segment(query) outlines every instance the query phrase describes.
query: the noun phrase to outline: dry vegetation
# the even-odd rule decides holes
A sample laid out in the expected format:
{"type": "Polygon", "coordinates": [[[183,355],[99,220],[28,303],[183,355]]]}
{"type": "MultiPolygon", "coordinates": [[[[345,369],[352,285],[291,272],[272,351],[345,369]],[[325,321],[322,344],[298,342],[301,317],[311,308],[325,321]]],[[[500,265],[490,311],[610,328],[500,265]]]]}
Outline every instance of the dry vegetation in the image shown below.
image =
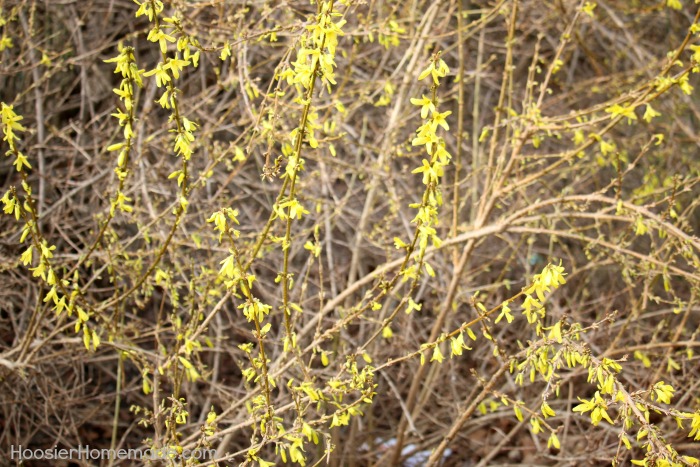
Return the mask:
{"type": "Polygon", "coordinates": [[[13,447],[214,448],[218,465],[563,465],[696,465],[700,444],[699,284],[700,102],[695,98],[700,47],[697,6],[690,0],[628,0],[314,1],[0,0],[0,93],[3,133],[0,187],[5,212],[0,219],[0,447],[4,455],[13,447]]]}

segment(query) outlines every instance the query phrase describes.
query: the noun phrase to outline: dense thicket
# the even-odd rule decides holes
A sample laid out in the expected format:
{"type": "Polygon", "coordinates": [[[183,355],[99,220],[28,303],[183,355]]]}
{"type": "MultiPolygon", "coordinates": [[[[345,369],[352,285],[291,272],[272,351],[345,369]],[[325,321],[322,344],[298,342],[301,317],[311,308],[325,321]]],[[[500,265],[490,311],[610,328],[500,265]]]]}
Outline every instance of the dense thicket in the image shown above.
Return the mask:
{"type": "Polygon", "coordinates": [[[695,465],[700,440],[699,347],[700,242],[697,72],[700,66],[699,8],[690,0],[646,1],[503,0],[493,1],[292,1],[26,0],[0,2],[0,95],[3,133],[0,187],[4,210],[0,225],[0,449],[61,447],[215,449],[219,465],[489,465],[695,465]]]}

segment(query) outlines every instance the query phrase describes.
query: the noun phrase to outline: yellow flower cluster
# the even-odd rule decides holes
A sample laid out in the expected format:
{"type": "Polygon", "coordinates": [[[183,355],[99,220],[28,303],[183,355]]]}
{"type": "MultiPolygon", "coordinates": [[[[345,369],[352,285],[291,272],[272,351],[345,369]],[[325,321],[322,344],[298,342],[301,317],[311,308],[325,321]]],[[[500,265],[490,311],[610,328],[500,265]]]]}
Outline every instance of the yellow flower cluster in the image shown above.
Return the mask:
{"type": "Polygon", "coordinates": [[[564,269],[561,265],[557,266],[548,263],[541,273],[535,275],[531,286],[524,290],[525,298],[522,306],[529,323],[534,324],[538,317],[544,318],[545,314],[545,310],[542,303],[545,298],[545,293],[557,288],[566,282],[564,278],[564,269]],[[537,299],[533,298],[532,294],[536,295],[537,299]]]}
{"type": "Polygon", "coordinates": [[[444,77],[449,73],[449,69],[438,53],[433,56],[429,65],[419,76],[420,81],[429,76],[433,76],[432,99],[422,95],[422,99],[411,98],[411,104],[421,107],[421,117],[426,120],[417,130],[417,135],[412,141],[412,146],[425,146],[428,158],[422,160],[422,165],[411,172],[415,174],[422,173],[422,181],[426,188],[423,198],[422,203],[411,204],[411,207],[417,208],[418,212],[412,222],[418,225],[418,234],[420,253],[421,258],[424,253],[430,240],[436,246],[440,246],[440,240],[437,235],[434,226],[438,225],[438,208],[442,203],[442,196],[439,186],[440,180],[444,174],[444,169],[449,163],[451,156],[445,147],[444,140],[437,135],[437,129],[450,130],[446,119],[452,112],[439,112],[436,93],[440,78],[444,77]]]}
{"type": "Polygon", "coordinates": [[[250,409],[252,413],[260,413],[261,419],[261,429],[265,430],[267,424],[272,418],[274,411],[269,399],[270,387],[276,387],[275,379],[268,373],[267,364],[268,360],[265,351],[265,338],[272,328],[271,322],[263,323],[273,308],[269,305],[264,303],[254,296],[252,287],[255,280],[255,276],[246,272],[246,268],[242,265],[238,251],[234,242],[239,237],[240,232],[233,228],[233,224],[239,224],[237,210],[230,208],[225,208],[213,213],[207,221],[214,224],[214,230],[219,232],[220,243],[225,236],[231,244],[230,255],[220,262],[221,266],[219,276],[231,294],[237,298],[244,298],[237,308],[242,311],[248,322],[253,322],[255,329],[252,334],[256,338],[258,345],[258,356],[253,356],[253,342],[238,345],[245,352],[252,366],[242,370],[243,374],[247,381],[252,381],[259,384],[263,392],[262,397],[256,397],[250,409]],[[239,287],[243,297],[238,293],[239,287]]]}
{"type": "MultiPolygon", "coordinates": [[[[193,132],[197,129],[197,124],[180,115],[177,106],[176,96],[178,92],[174,85],[174,80],[180,79],[180,74],[186,67],[191,65],[197,68],[200,54],[200,46],[197,40],[185,33],[177,16],[162,18],[162,24],[158,16],[164,9],[163,3],[158,0],[152,0],[148,2],[142,2],[134,0],[139,6],[135,17],[145,15],[154,23],[148,34],[147,39],[152,42],[159,44],[162,60],[153,69],[142,74],[146,77],[155,76],[156,86],[166,88],[157,102],[164,108],[173,110],[172,118],[178,127],[170,132],[176,133],[174,147],[175,153],[182,157],[184,162],[189,161],[193,152],[192,144],[195,140],[193,132]],[[176,49],[174,57],[166,57],[169,43],[175,43],[176,49]],[[179,58],[182,51],[183,58],[179,58]]],[[[183,168],[178,177],[178,184],[181,185],[186,176],[186,172],[183,168]]],[[[182,208],[186,208],[186,202],[182,202],[182,208]]]]}
{"type": "Polygon", "coordinates": [[[310,89],[317,73],[326,85],[329,93],[332,85],[336,84],[334,71],[335,63],[335,54],[339,36],[345,35],[341,29],[346,22],[343,18],[335,24],[332,17],[342,16],[342,13],[332,12],[333,2],[324,2],[314,24],[307,26],[309,34],[302,39],[302,45],[297,52],[296,60],[292,62],[293,70],[289,69],[282,73],[280,77],[286,78],[289,85],[299,83],[306,89],[310,89]]]}
{"type": "Polygon", "coordinates": [[[613,426],[615,424],[607,413],[608,405],[597,390],[594,396],[591,400],[586,400],[579,397],[581,404],[573,408],[574,413],[575,412],[585,413],[591,410],[591,420],[593,425],[596,426],[604,419],[613,426]]]}
{"type": "Polygon", "coordinates": [[[12,38],[8,36],[8,28],[7,26],[8,22],[15,21],[16,19],[16,14],[14,9],[12,9],[8,12],[3,11],[3,7],[0,7],[0,25],[3,29],[2,33],[0,36],[0,53],[7,49],[9,49],[14,46],[12,38]]]}
{"type": "Polygon", "coordinates": [[[8,105],[3,102],[0,106],[0,112],[3,132],[4,136],[3,140],[8,143],[9,147],[6,156],[15,155],[17,170],[22,173],[22,186],[26,196],[25,203],[20,202],[14,187],[7,191],[0,200],[4,203],[3,211],[7,214],[13,214],[18,222],[23,215],[25,220],[19,243],[24,243],[28,237],[31,241],[31,245],[20,255],[20,260],[24,266],[32,266],[34,257],[34,250],[39,254],[38,264],[34,267],[28,267],[34,277],[40,277],[50,288],[43,300],[44,303],[52,302],[54,311],[59,315],[66,309],[69,316],[75,311],[77,315],[77,320],[75,326],[75,332],[83,331],[83,341],[87,350],[96,349],[100,343],[100,337],[95,331],[88,328],[87,323],[90,317],[86,311],[75,303],[80,292],[76,285],[70,293],[70,297],[66,299],[70,285],[67,279],[59,279],[51,263],[56,245],[50,245],[43,237],[38,227],[38,215],[35,211],[31,187],[27,180],[27,174],[23,171],[23,167],[32,168],[26,158],[18,149],[16,143],[20,140],[16,133],[26,130],[19,122],[24,118],[15,113],[12,105],[8,105]]]}
{"type": "Polygon", "coordinates": [[[125,47],[121,42],[118,46],[119,55],[104,62],[109,63],[115,63],[115,73],[121,73],[123,78],[118,89],[113,90],[122,102],[125,110],[118,108],[116,113],[111,114],[118,119],[119,124],[123,129],[124,142],[109,145],[108,151],[119,151],[115,172],[119,180],[119,187],[117,191],[117,195],[110,205],[110,217],[114,216],[116,207],[123,212],[131,212],[133,208],[126,203],[132,200],[123,193],[123,185],[128,173],[128,164],[134,135],[133,126],[135,121],[134,112],[135,101],[134,86],[143,87],[142,76],[145,70],[139,70],[135,62],[134,51],[132,47],[125,47]]]}
{"type": "Polygon", "coordinates": [[[16,143],[20,140],[15,132],[23,131],[27,130],[19,123],[23,118],[15,113],[12,105],[8,105],[4,102],[0,104],[0,112],[4,136],[2,140],[7,142],[9,146],[9,150],[6,152],[6,156],[15,155],[15,162],[13,163],[18,171],[21,172],[23,167],[32,168],[25,156],[17,148],[16,143]]]}

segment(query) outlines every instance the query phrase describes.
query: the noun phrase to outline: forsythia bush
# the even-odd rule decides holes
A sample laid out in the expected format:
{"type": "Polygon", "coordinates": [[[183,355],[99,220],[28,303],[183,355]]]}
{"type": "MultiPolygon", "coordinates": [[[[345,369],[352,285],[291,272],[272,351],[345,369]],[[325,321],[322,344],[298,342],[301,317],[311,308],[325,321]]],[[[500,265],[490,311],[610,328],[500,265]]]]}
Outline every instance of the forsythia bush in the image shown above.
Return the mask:
{"type": "Polygon", "coordinates": [[[700,244],[697,74],[700,70],[700,6],[690,1],[537,1],[533,0],[377,2],[334,0],[248,2],[161,0],[54,2],[0,1],[0,93],[4,157],[0,170],[3,212],[0,240],[0,383],[2,387],[2,447],[140,449],[169,454],[152,465],[486,465],[503,463],[673,466],[700,465],[699,331],[700,244]],[[184,452],[207,449],[211,456],[195,458],[184,452]]]}

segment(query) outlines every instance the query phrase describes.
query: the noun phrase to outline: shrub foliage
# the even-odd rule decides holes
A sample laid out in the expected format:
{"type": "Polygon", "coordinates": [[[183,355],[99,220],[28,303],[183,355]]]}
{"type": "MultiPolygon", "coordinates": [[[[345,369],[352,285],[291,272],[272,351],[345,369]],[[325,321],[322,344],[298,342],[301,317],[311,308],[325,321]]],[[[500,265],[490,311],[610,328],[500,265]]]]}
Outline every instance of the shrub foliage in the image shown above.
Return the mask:
{"type": "Polygon", "coordinates": [[[488,465],[492,463],[677,466],[696,465],[700,436],[699,364],[700,288],[698,105],[694,88],[700,68],[700,9],[690,0],[644,1],[534,0],[371,2],[357,0],[228,2],[172,0],[50,2],[0,1],[0,93],[4,155],[1,162],[0,303],[0,445],[40,448],[91,446],[104,448],[215,449],[215,459],[170,458],[167,465],[488,465]]]}

